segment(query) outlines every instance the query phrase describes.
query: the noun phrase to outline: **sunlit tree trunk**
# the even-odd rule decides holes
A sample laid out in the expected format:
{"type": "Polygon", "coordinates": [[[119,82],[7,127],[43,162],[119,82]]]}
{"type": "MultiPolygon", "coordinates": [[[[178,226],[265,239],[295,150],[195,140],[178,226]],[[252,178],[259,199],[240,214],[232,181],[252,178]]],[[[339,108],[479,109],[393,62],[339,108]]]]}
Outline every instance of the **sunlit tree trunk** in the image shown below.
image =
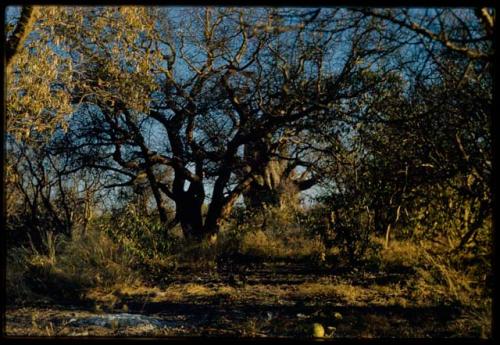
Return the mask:
{"type": "Polygon", "coordinates": [[[5,65],[9,68],[12,61],[21,48],[32,28],[33,24],[35,20],[34,15],[34,10],[33,6],[23,6],[21,10],[21,15],[19,20],[12,34],[5,44],[5,65]]]}

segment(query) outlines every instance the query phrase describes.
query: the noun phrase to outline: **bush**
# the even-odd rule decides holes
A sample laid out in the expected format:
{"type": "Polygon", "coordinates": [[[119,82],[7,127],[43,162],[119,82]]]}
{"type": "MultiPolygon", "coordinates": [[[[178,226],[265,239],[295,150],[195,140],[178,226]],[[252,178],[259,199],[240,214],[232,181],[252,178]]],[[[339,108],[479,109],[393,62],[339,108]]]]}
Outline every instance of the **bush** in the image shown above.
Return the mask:
{"type": "Polygon", "coordinates": [[[295,261],[309,260],[315,262],[321,262],[325,260],[325,247],[319,236],[308,231],[301,221],[303,217],[297,208],[293,208],[265,205],[261,208],[253,210],[239,210],[231,224],[222,231],[220,236],[221,252],[228,256],[231,250],[235,254],[245,257],[250,260],[263,261],[274,261],[278,260],[295,261]]]}
{"type": "Polygon", "coordinates": [[[413,270],[422,265],[423,259],[423,249],[417,244],[410,241],[405,241],[393,240],[388,248],[382,246],[383,239],[373,239],[378,244],[380,249],[379,253],[381,262],[381,268],[390,271],[403,271],[413,270]]]}
{"type": "Polygon", "coordinates": [[[134,273],[133,267],[137,259],[121,247],[119,243],[114,242],[108,235],[96,229],[93,229],[87,233],[75,236],[72,240],[67,242],[61,255],[58,261],[63,271],[78,280],[84,286],[101,286],[108,287],[118,283],[123,283],[125,284],[133,282],[138,276],[134,273]]]}
{"type": "Polygon", "coordinates": [[[320,238],[325,247],[331,252],[336,251],[339,258],[346,258],[349,264],[358,264],[366,254],[367,250],[371,249],[372,243],[370,240],[370,235],[373,231],[373,227],[372,214],[365,209],[356,206],[332,208],[324,205],[319,205],[310,210],[303,216],[302,221],[303,226],[314,236],[320,238]]]}
{"type": "Polygon", "coordinates": [[[167,230],[163,224],[155,217],[150,216],[141,211],[133,204],[128,204],[125,208],[107,215],[102,218],[97,225],[102,231],[107,233],[110,237],[122,245],[124,249],[128,251],[139,259],[145,261],[159,256],[168,252],[169,246],[173,245],[172,241],[167,241],[167,230]]]}
{"type": "Polygon", "coordinates": [[[174,229],[168,229],[156,217],[145,214],[133,204],[128,204],[125,208],[115,212],[104,216],[96,222],[95,226],[102,232],[107,234],[111,239],[129,255],[134,258],[135,268],[142,270],[149,273],[153,273],[163,269],[171,263],[166,259],[185,245],[182,235],[175,233],[174,229]]]}

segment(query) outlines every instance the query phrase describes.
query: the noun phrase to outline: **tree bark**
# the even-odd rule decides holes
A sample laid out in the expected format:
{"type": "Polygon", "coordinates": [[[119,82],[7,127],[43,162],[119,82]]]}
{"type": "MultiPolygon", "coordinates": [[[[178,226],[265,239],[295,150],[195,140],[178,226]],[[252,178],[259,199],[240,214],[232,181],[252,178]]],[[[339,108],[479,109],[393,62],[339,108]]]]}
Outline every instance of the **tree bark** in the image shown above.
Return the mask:
{"type": "MultiPolygon", "coordinates": [[[[486,200],[481,200],[480,202],[479,209],[475,217],[475,221],[471,224],[467,224],[466,233],[461,239],[460,242],[454,250],[456,252],[457,252],[463,249],[476,232],[480,229],[488,215],[490,210],[490,203],[486,200]]],[[[468,223],[468,220],[465,221],[468,223]]]]}
{"type": "Polygon", "coordinates": [[[203,227],[202,208],[199,202],[185,195],[182,199],[176,202],[176,217],[179,221],[184,235],[187,239],[200,240],[203,238],[203,227]]]}
{"type": "Polygon", "coordinates": [[[317,178],[312,178],[305,180],[295,179],[293,173],[289,175],[281,171],[278,175],[272,165],[273,160],[265,169],[266,169],[260,178],[252,182],[249,189],[244,194],[244,201],[247,207],[256,209],[261,208],[266,204],[276,207],[293,206],[297,206],[299,203],[299,198],[300,192],[309,189],[317,183],[317,178]],[[268,176],[274,174],[273,179],[274,183],[270,184],[266,182],[265,176],[268,176]],[[272,173],[268,170],[273,170],[273,173],[272,173]]]}
{"type": "Polygon", "coordinates": [[[292,159],[283,158],[288,155],[289,144],[286,137],[275,143],[272,143],[270,138],[264,138],[261,142],[245,145],[245,158],[250,161],[254,170],[259,172],[260,176],[251,183],[250,187],[244,194],[244,199],[245,203],[248,208],[262,208],[265,204],[277,207],[282,207],[286,205],[298,205],[298,199],[300,192],[309,189],[317,183],[318,179],[313,177],[307,179],[297,178],[295,172],[296,162],[292,159]],[[275,158],[273,152],[277,150],[279,154],[275,158]]]}
{"type": "Polygon", "coordinates": [[[33,6],[23,6],[21,11],[21,15],[19,20],[11,36],[7,41],[5,45],[6,50],[5,53],[5,65],[9,68],[10,64],[15,56],[19,51],[26,39],[29,33],[31,32],[34,21],[33,10],[34,12],[33,6]]]}

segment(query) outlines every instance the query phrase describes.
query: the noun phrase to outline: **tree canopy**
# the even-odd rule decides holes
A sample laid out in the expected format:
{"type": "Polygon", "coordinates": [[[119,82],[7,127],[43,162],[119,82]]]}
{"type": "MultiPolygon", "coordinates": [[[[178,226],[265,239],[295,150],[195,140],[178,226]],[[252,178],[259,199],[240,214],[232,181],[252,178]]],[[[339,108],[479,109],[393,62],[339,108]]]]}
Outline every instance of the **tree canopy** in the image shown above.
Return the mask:
{"type": "Polygon", "coordinates": [[[40,206],[69,233],[74,222],[68,195],[79,195],[87,206],[90,191],[99,192],[109,201],[118,196],[103,191],[131,190],[150,199],[166,231],[179,222],[186,237],[200,240],[217,234],[241,199],[250,208],[283,201],[286,194],[294,198],[314,186],[319,187],[322,201],[330,204],[340,218],[365,212],[374,217],[377,231],[386,231],[388,240],[391,226],[417,218],[422,208],[443,197],[467,199],[469,212],[457,246],[462,247],[476,234],[491,210],[491,116],[493,97],[493,38],[495,14],[491,9],[315,9],[253,8],[59,7],[22,7],[20,18],[7,35],[7,171],[8,197],[20,194],[33,215],[40,206]],[[61,217],[56,209],[65,209],[61,217]]]}

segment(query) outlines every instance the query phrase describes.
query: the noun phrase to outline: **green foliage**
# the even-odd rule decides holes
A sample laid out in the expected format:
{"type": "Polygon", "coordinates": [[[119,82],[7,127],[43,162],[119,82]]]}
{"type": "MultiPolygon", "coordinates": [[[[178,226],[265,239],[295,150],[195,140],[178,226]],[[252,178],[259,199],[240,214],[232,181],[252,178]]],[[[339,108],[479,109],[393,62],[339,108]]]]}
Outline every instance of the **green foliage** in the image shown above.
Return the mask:
{"type": "Polygon", "coordinates": [[[151,266],[151,263],[160,261],[165,255],[181,245],[181,239],[177,236],[168,235],[168,229],[156,217],[148,215],[138,207],[132,203],[130,203],[122,209],[110,214],[103,216],[96,225],[101,231],[106,233],[125,251],[135,258],[137,264],[144,266],[151,266]]]}

